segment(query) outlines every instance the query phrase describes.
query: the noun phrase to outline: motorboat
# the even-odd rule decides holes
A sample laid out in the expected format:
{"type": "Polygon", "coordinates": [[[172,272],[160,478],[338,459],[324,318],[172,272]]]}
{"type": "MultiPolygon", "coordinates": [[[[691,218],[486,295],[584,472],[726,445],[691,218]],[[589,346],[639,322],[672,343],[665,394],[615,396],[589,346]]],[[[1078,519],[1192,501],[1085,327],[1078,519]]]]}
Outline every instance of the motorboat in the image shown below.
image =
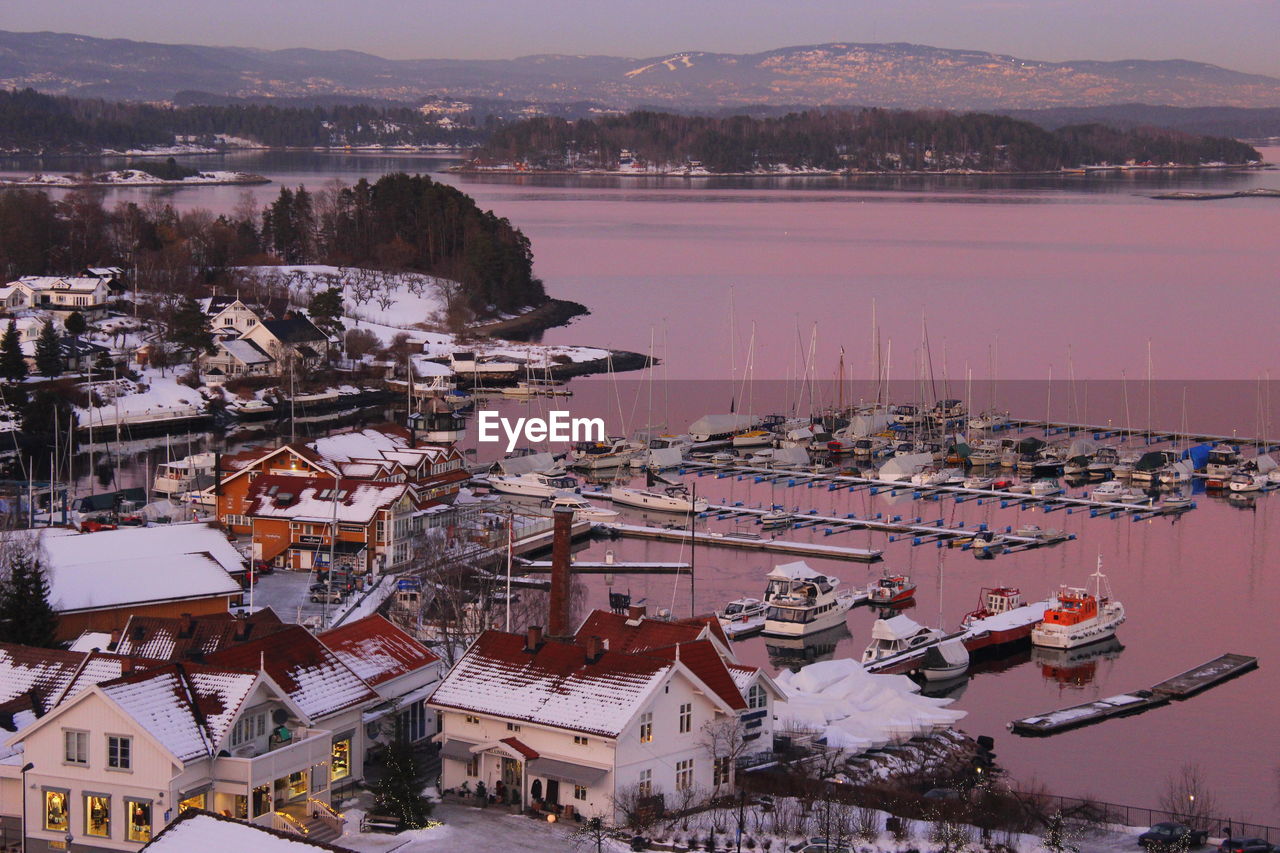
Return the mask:
{"type": "Polygon", "coordinates": [[[844,623],[848,611],[866,597],[851,590],[840,590],[840,579],[818,573],[802,560],[777,566],[769,573],[765,599],[767,604],[766,619],[763,631],[768,636],[797,637],[815,633],[844,623]]]}
{"type": "Polygon", "coordinates": [[[905,426],[914,426],[922,423],[924,418],[917,406],[907,404],[902,405],[895,405],[890,408],[890,416],[893,423],[905,426]]]}
{"type": "Polygon", "coordinates": [[[967,489],[986,490],[992,490],[996,478],[988,476],[968,476],[963,482],[963,487],[967,489]]]}
{"type": "Polygon", "coordinates": [[[767,604],[759,599],[750,597],[743,597],[730,602],[721,610],[715,613],[722,630],[731,639],[742,638],[763,630],[767,608],[767,604]]]}
{"type": "Polygon", "coordinates": [[[1086,467],[1086,473],[1090,478],[1104,477],[1110,474],[1119,460],[1119,454],[1115,447],[1106,446],[1098,448],[1086,467]]]}
{"type": "Polygon", "coordinates": [[[1237,448],[1229,444],[1219,443],[1209,451],[1205,468],[1206,476],[1211,479],[1227,480],[1241,462],[1241,454],[1237,448]]]}
{"type": "Polygon", "coordinates": [[[940,642],[927,648],[918,671],[926,681],[935,682],[947,681],[956,678],[966,672],[970,665],[970,653],[963,641],[959,638],[951,638],[940,642]]]}
{"type": "Polygon", "coordinates": [[[794,522],[794,516],[790,513],[783,510],[774,509],[768,512],[760,517],[761,526],[768,529],[785,528],[789,528],[794,522]]]}
{"type": "Polygon", "coordinates": [[[241,420],[249,420],[264,419],[274,415],[276,410],[273,404],[261,399],[251,398],[242,400],[235,400],[227,405],[226,410],[241,420]]]}
{"type": "Polygon", "coordinates": [[[1042,542],[1050,542],[1060,540],[1064,538],[1064,534],[1062,530],[1052,528],[1046,529],[1034,524],[1028,524],[1021,527],[1017,528],[1015,532],[1017,536],[1033,539],[1042,542]]]}
{"type": "Polygon", "coordinates": [[[969,428],[975,430],[988,430],[997,428],[1008,424],[1010,420],[1010,413],[1007,411],[987,410],[969,419],[968,424],[969,428]]]}
{"type": "Polygon", "coordinates": [[[917,587],[911,580],[909,576],[903,574],[893,575],[888,574],[869,585],[866,592],[868,603],[881,606],[898,604],[910,600],[913,596],[917,587]]]}
{"type": "Polygon", "coordinates": [[[1064,490],[1057,479],[1045,477],[1035,480],[1030,485],[1030,495],[1043,497],[1062,494],[1064,490]]]}
{"type": "Polygon", "coordinates": [[[872,459],[883,456],[890,446],[889,439],[879,436],[865,436],[853,440],[851,444],[851,452],[855,457],[872,459]]]}
{"type": "Polygon", "coordinates": [[[730,442],[733,447],[737,448],[760,447],[767,447],[772,445],[775,436],[772,432],[762,429],[752,429],[733,435],[730,442]]]}
{"type": "Polygon", "coordinates": [[[1111,480],[1102,483],[1092,489],[1090,496],[1091,500],[1107,502],[1119,502],[1125,496],[1130,495],[1130,490],[1124,486],[1119,481],[1111,480]]]}
{"type": "Polygon", "coordinates": [[[581,495],[573,492],[560,492],[549,498],[544,500],[543,504],[554,510],[564,508],[573,510],[575,517],[596,522],[615,522],[621,514],[616,511],[590,502],[581,495]]]}
{"type": "Polygon", "coordinates": [[[546,472],[531,471],[516,475],[490,475],[487,481],[493,490],[501,493],[527,497],[552,498],[564,492],[575,492],[580,490],[580,485],[576,479],[566,475],[546,472]]]}
{"type": "Polygon", "coordinates": [[[623,438],[614,437],[604,442],[584,442],[574,445],[570,455],[571,467],[586,470],[610,469],[628,465],[631,458],[639,453],[639,449],[627,440],[623,438]]]}
{"type": "Polygon", "coordinates": [[[1228,481],[1228,490],[1237,493],[1259,491],[1269,483],[1269,475],[1255,471],[1251,472],[1241,470],[1233,474],[1228,481]]]}
{"type": "Polygon", "coordinates": [[[1083,588],[1062,587],[1053,606],[1045,609],[1042,622],[1031,632],[1032,642],[1034,646],[1062,649],[1078,647],[1110,638],[1125,620],[1124,606],[1118,601],[1113,600],[1101,567],[1100,556],[1095,571],[1091,576],[1095,582],[1093,593],[1083,588]]]}
{"type": "Polygon", "coordinates": [[[692,499],[687,489],[682,485],[668,487],[660,491],[649,489],[615,486],[609,491],[614,503],[641,509],[688,514],[693,512],[702,513],[710,506],[705,498],[692,499]]]}
{"type": "Polygon", "coordinates": [[[215,473],[216,454],[212,452],[202,452],[179,460],[165,463],[159,466],[153,485],[153,492],[170,497],[203,489],[210,486],[215,473]]]}
{"type": "Polygon", "coordinates": [[[922,654],[927,647],[940,643],[946,636],[942,630],[923,626],[903,614],[887,619],[876,619],[872,629],[872,641],[865,649],[861,660],[864,666],[878,663],[901,657],[910,657],[910,653],[917,652],[922,654]]]}

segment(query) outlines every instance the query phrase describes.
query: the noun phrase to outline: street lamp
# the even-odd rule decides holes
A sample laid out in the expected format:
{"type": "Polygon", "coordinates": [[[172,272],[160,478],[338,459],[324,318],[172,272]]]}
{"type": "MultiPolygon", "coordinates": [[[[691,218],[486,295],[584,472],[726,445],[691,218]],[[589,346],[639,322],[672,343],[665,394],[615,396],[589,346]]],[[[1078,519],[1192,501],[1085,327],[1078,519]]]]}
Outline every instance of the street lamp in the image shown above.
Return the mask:
{"type": "Polygon", "coordinates": [[[26,774],[34,768],[34,764],[29,762],[22,766],[20,771],[22,788],[22,819],[20,824],[21,840],[21,847],[22,853],[26,853],[27,849],[26,839],[27,835],[27,829],[26,825],[27,815],[27,795],[26,774]]]}

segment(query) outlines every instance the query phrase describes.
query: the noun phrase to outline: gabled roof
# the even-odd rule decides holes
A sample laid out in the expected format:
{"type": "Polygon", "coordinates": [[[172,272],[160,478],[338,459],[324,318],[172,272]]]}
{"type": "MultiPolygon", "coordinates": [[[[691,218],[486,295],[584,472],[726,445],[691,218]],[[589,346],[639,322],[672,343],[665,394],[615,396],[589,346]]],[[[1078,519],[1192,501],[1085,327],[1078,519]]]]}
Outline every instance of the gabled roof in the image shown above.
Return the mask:
{"type": "Polygon", "coordinates": [[[302,836],[265,827],[199,809],[189,809],[184,811],[141,849],[150,853],[226,853],[230,851],[252,851],[256,853],[307,853],[318,850],[336,853],[350,853],[349,849],[311,840],[302,836]]]}
{"type": "Polygon", "coordinates": [[[271,677],[308,716],[316,719],[381,698],[317,638],[300,626],[286,626],[284,630],[224,649],[206,657],[209,664],[235,669],[256,669],[261,665],[271,677]]]}
{"type": "Polygon", "coordinates": [[[441,659],[404,631],[379,614],[374,614],[320,634],[317,638],[367,684],[378,685],[437,662],[441,659]]]}
{"type": "Polygon", "coordinates": [[[379,512],[391,506],[406,493],[406,484],[341,478],[336,481],[331,478],[265,474],[253,481],[246,497],[244,515],[266,518],[303,519],[325,522],[335,519],[341,523],[367,524],[373,521],[379,512]]]}
{"type": "Polygon", "coordinates": [[[38,716],[53,705],[75,676],[88,654],[57,649],[41,649],[7,643],[0,643],[0,709],[19,699],[23,707],[32,707],[38,716]]]}
{"type": "Polygon", "coordinates": [[[257,344],[250,340],[238,338],[219,340],[218,346],[238,362],[249,366],[273,362],[274,358],[263,350],[257,344]]]}
{"type": "Polygon", "coordinates": [[[664,648],[651,650],[651,654],[678,661],[683,664],[701,681],[712,690],[732,709],[741,710],[747,707],[745,699],[734,678],[713,643],[708,640],[698,640],[664,648]]]}
{"type": "Polygon", "coordinates": [[[588,660],[586,648],[578,643],[547,640],[535,651],[525,651],[526,636],[488,630],[477,639],[442,682],[430,699],[430,705],[470,711],[608,737],[617,737],[656,688],[678,665],[656,656],[606,651],[595,661],[588,660]]]}
{"type": "Polygon", "coordinates": [[[327,342],[327,337],[308,318],[296,315],[285,319],[265,319],[259,325],[283,343],[293,345],[316,342],[327,342]]]}
{"type": "Polygon", "coordinates": [[[115,650],[117,654],[138,656],[156,660],[171,661],[189,658],[195,655],[209,655],[225,647],[280,631],[287,627],[269,607],[247,616],[239,617],[224,613],[179,617],[140,616],[132,615],[121,632],[115,650]]]}
{"type": "Polygon", "coordinates": [[[728,642],[717,620],[713,618],[696,617],[677,620],[656,619],[642,617],[638,620],[632,620],[626,615],[603,610],[596,610],[589,614],[575,634],[576,639],[583,643],[587,637],[595,636],[607,641],[611,650],[627,652],[634,652],[663,647],[714,636],[720,643],[727,656],[732,657],[728,652],[728,642]]]}

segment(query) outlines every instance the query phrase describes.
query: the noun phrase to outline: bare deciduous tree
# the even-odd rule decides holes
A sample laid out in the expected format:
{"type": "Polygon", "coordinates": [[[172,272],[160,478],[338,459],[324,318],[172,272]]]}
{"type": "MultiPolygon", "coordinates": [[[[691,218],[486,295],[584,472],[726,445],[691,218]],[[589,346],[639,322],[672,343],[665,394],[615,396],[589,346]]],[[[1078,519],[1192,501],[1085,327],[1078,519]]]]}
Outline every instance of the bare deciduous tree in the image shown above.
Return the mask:
{"type": "Polygon", "coordinates": [[[702,726],[699,743],[707,752],[712,761],[714,786],[712,796],[719,796],[722,785],[728,784],[735,772],[738,759],[745,753],[748,743],[745,739],[745,732],[741,718],[735,715],[716,717],[702,726]]]}
{"type": "Polygon", "coordinates": [[[1209,786],[1204,772],[1200,765],[1195,763],[1186,763],[1167,778],[1160,800],[1161,807],[1176,818],[1195,828],[1203,828],[1208,821],[1220,814],[1216,796],[1209,786]]]}

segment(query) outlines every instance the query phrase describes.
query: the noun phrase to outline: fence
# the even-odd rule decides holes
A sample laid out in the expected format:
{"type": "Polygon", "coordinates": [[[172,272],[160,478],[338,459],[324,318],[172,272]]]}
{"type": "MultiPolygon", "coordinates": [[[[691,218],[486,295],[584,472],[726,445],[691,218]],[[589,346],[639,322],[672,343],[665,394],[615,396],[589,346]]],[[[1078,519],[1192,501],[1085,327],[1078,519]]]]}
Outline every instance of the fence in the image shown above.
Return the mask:
{"type": "Polygon", "coordinates": [[[1080,815],[1107,822],[1136,827],[1150,826],[1156,823],[1169,821],[1189,824],[1198,829],[1206,829],[1211,836],[1231,836],[1237,838],[1261,837],[1271,844],[1280,844],[1280,827],[1254,823],[1222,817],[1212,817],[1198,814],[1190,815],[1186,812],[1171,812],[1163,809],[1140,807],[1048,794],[1031,794],[1024,792],[1015,792],[1022,796],[1036,800],[1044,805],[1046,812],[1060,812],[1066,815],[1080,815]]]}

